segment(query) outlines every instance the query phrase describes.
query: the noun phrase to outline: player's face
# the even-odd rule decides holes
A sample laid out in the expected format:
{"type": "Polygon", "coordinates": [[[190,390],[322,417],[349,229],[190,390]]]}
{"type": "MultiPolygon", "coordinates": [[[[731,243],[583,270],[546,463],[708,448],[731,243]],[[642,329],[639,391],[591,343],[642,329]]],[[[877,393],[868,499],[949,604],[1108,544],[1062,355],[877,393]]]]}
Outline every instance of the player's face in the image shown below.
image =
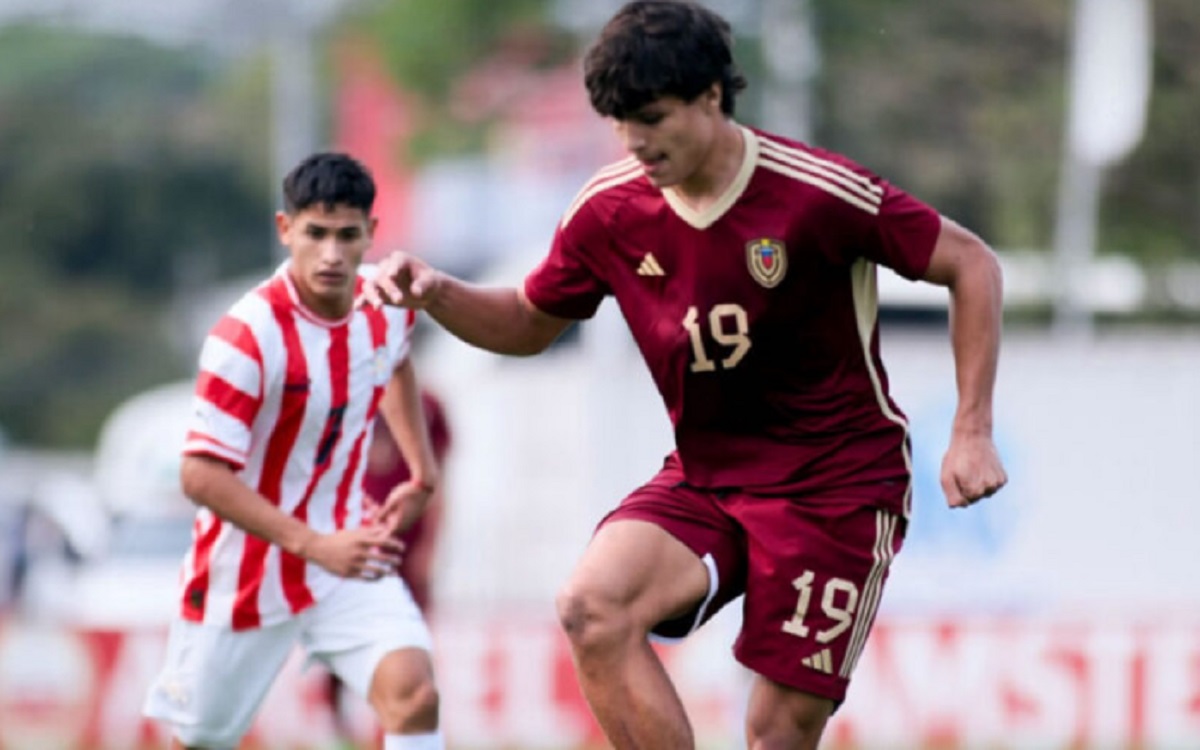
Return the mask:
{"type": "Polygon", "coordinates": [[[686,102],[676,97],[663,97],[655,100],[623,119],[613,121],[617,133],[627,151],[640,161],[647,176],[656,186],[662,188],[678,185],[687,188],[689,181],[695,181],[705,164],[712,158],[712,151],[718,129],[725,119],[720,109],[720,87],[715,85],[692,102],[686,102]]]}
{"type": "Polygon", "coordinates": [[[370,243],[377,221],[359,209],[338,204],[330,210],[319,204],[290,215],[282,211],[276,215],[276,221],[281,243],[289,249],[291,260],[291,276],[303,303],[315,312],[328,318],[339,318],[348,314],[353,305],[357,270],[370,243]]]}

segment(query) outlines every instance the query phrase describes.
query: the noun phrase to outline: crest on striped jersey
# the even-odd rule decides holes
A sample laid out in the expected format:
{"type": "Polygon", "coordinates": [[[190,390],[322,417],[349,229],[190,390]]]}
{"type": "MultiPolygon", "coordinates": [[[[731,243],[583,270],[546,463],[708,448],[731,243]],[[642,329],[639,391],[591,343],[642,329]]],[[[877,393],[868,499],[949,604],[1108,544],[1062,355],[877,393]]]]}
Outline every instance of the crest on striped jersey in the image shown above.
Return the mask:
{"type": "Polygon", "coordinates": [[[386,347],[379,347],[375,349],[372,366],[373,368],[374,379],[376,383],[385,383],[391,375],[386,347]]]}
{"type": "Polygon", "coordinates": [[[766,288],[772,288],[778,285],[784,278],[787,268],[787,260],[786,247],[783,242],[767,238],[760,238],[747,243],[746,250],[747,266],[753,278],[761,285],[766,288]]]}

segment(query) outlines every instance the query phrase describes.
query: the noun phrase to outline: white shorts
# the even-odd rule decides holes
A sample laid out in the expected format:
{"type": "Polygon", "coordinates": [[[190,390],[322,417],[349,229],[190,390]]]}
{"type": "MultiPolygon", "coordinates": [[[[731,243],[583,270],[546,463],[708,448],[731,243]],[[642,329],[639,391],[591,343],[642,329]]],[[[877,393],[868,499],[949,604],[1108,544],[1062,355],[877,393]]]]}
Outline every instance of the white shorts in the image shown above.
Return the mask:
{"type": "Polygon", "coordinates": [[[432,642],[428,627],[405,585],[394,575],[372,582],[344,579],[330,594],[294,618],[276,625],[245,631],[175,619],[170,627],[165,666],[151,688],[143,710],[146,716],[170,723],[178,740],[185,745],[212,748],[235,748],[249,728],[260,705],[296,643],[301,643],[309,658],[321,661],[356,693],[366,698],[376,666],[391,651],[412,647],[431,652],[432,642]]]}

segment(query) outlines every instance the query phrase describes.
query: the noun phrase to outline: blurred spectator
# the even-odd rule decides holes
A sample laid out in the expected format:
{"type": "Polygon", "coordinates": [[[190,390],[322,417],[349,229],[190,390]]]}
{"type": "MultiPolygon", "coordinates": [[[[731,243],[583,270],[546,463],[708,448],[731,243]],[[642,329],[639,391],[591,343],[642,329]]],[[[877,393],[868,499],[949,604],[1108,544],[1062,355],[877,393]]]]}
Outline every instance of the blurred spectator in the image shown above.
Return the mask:
{"type": "Polygon", "coordinates": [[[27,504],[7,503],[0,499],[0,616],[4,615],[16,606],[22,590],[28,563],[28,552],[26,540],[26,530],[29,524],[30,509],[27,504]]]}
{"type": "MultiPolygon", "coordinates": [[[[418,605],[428,618],[431,602],[431,588],[430,571],[442,514],[443,493],[440,484],[425,513],[400,537],[406,545],[401,573],[418,605]]],[[[379,503],[385,498],[393,487],[409,478],[410,472],[385,424],[381,420],[376,423],[374,437],[367,458],[367,469],[364,479],[364,491],[369,501],[379,503]]],[[[443,466],[450,446],[451,434],[444,407],[437,396],[425,388],[422,393],[422,405],[428,426],[434,454],[439,466],[443,466]]]]}
{"type": "MultiPolygon", "coordinates": [[[[4,614],[15,604],[22,580],[25,564],[24,529],[26,522],[27,509],[16,503],[7,486],[0,483],[0,615],[4,614]]],[[[7,441],[4,431],[0,428],[0,470],[5,469],[7,441]]]]}
{"type": "MultiPolygon", "coordinates": [[[[421,517],[406,531],[398,535],[406,547],[400,572],[417,604],[428,620],[432,603],[431,568],[443,513],[444,491],[444,473],[443,478],[421,517]]],[[[380,504],[394,486],[410,478],[410,471],[384,421],[377,419],[368,455],[364,484],[365,502],[380,504]]],[[[450,426],[441,400],[428,389],[422,389],[422,406],[428,427],[433,451],[439,467],[443,467],[451,444],[450,426]]],[[[353,746],[349,738],[353,736],[342,702],[341,681],[331,672],[327,678],[327,694],[337,731],[348,747],[353,746]]]]}

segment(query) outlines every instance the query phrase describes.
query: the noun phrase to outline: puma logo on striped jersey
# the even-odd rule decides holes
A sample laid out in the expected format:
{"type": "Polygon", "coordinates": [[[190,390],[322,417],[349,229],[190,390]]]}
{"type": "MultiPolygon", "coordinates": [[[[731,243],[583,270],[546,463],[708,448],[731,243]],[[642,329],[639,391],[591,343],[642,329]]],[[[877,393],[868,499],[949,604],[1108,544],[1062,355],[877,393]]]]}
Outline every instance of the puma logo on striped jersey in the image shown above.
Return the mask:
{"type": "Polygon", "coordinates": [[[306,379],[288,382],[286,380],[284,386],[284,391],[289,393],[306,392],[310,389],[311,381],[310,379],[304,378],[306,379]]]}
{"type": "Polygon", "coordinates": [[[802,665],[827,674],[832,674],[832,659],[830,650],[826,648],[817,653],[806,657],[801,660],[802,665]]]}
{"type": "Polygon", "coordinates": [[[665,276],[665,273],[661,266],[655,258],[652,253],[647,253],[636,271],[639,276],[665,276]]]}

